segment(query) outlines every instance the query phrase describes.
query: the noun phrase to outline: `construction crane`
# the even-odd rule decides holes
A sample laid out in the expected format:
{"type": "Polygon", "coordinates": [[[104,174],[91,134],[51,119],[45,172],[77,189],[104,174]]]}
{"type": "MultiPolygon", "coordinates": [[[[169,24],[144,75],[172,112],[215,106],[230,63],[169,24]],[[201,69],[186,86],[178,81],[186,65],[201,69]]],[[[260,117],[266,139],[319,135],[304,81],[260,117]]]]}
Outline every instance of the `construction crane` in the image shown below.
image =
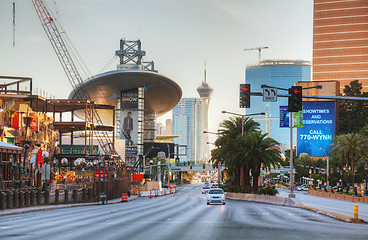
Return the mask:
{"type": "Polygon", "coordinates": [[[256,47],[254,48],[250,48],[244,49],[244,51],[257,50],[259,51],[259,64],[261,60],[261,50],[264,49],[268,49],[268,47],[256,47]]]}
{"type": "MultiPolygon", "coordinates": [[[[70,83],[75,90],[78,86],[82,86],[83,81],[81,76],[77,68],[57,27],[52,16],[50,14],[42,0],[32,0],[35,9],[43,28],[45,31],[57,56],[70,83]]],[[[108,133],[105,131],[96,131],[95,134],[97,139],[105,154],[109,153],[115,155],[116,153],[114,146],[110,138],[108,133]]],[[[99,125],[104,125],[97,111],[94,111],[88,108],[87,113],[87,120],[91,122],[95,120],[99,125]]],[[[90,96],[87,91],[87,90],[82,87],[76,93],[76,97],[80,99],[84,99],[92,101],[90,96]]]]}

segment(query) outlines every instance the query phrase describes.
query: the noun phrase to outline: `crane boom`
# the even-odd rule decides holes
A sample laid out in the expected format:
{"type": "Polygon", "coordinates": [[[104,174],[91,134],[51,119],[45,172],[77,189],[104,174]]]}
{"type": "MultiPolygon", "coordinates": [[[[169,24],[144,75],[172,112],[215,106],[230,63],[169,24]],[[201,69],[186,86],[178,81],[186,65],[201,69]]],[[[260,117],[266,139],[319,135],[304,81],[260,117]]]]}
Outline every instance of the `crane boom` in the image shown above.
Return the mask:
{"type": "Polygon", "coordinates": [[[256,48],[252,48],[242,49],[245,51],[254,50],[258,50],[259,52],[259,63],[261,60],[261,50],[264,49],[268,49],[268,47],[254,47],[256,48]]]}
{"type": "MultiPolygon", "coordinates": [[[[75,89],[80,85],[82,85],[83,81],[81,76],[77,68],[57,27],[53,19],[42,0],[32,0],[35,9],[39,19],[46,34],[49,39],[52,46],[72,87],[75,89]]],[[[96,131],[97,140],[105,153],[116,154],[113,144],[109,137],[108,133],[104,131],[96,131]]],[[[98,124],[103,125],[103,123],[97,111],[94,111],[88,108],[86,117],[88,121],[96,120],[98,124]]],[[[86,90],[82,87],[76,93],[77,98],[86,99],[92,101],[90,96],[86,90]]]]}

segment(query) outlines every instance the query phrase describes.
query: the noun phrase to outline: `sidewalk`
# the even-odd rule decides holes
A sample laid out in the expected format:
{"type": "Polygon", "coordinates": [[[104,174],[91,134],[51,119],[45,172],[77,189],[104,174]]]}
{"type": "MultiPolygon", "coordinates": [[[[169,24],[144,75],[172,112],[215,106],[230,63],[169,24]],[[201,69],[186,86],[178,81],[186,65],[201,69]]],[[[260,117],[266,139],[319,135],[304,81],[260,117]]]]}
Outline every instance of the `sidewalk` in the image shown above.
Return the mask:
{"type": "MultiPolygon", "coordinates": [[[[299,207],[314,211],[340,219],[344,221],[351,222],[354,216],[354,205],[358,205],[359,212],[358,218],[368,222],[368,204],[366,203],[346,201],[342,200],[323,197],[308,194],[304,191],[294,191],[296,198],[303,204],[299,207]]],[[[283,189],[278,188],[279,196],[288,197],[289,190],[283,189]]]]}
{"type": "MultiPolygon", "coordinates": [[[[102,203],[98,202],[89,202],[87,203],[79,203],[71,204],[73,203],[68,204],[48,205],[41,205],[28,207],[9,209],[1,210],[0,213],[0,217],[2,216],[18,214],[31,212],[42,211],[65,208],[75,207],[88,206],[95,205],[99,205],[102,203]]],[[[113,199],[108,201],[108,204],[114,204],[121,203],[121,198],[116,198],[118,199],[113,199]]],[[[128,201],[130,201],[138,199],[138,195],[130,195],[132,196],[128,197],[128,201]]]]}

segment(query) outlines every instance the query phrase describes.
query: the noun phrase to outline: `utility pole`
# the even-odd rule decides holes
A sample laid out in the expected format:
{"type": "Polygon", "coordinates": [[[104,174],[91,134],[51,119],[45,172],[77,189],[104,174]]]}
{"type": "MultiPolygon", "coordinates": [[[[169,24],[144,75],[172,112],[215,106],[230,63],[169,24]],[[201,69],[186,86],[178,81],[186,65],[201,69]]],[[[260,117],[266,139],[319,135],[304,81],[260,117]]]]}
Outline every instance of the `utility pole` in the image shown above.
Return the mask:
{"type": "Polygon", "coordinates": [[[254,48],[250,48],[244,49],[244,51],[257,50],[258,50],[259,54],[259,64],[261,60],[261,50],[264,49],[268,49],[268,47],[256,47],[254,48]]]}

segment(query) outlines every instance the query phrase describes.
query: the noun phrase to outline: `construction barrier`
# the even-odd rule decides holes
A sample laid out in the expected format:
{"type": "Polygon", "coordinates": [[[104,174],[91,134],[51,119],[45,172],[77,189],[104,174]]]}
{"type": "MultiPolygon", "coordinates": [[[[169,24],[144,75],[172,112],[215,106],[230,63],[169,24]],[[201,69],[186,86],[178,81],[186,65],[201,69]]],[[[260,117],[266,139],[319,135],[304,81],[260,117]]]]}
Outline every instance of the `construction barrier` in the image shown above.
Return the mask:
{"type": "Polygon", "coordinates": [[[143,197],[148,197],[150,198],[155,197],[162,196],[170,194],[176,193],[176,187],[174,186],[169,188],[164,188],[161,190],[156,190],[158,189],[147,191],[143,191],[139,192],[140,196],[143,197]]]}
{"type": "Polygon", "coordinates": [[[122,193],[122,202],[128,202],[128,197],[126,193],[122,193]]]}

